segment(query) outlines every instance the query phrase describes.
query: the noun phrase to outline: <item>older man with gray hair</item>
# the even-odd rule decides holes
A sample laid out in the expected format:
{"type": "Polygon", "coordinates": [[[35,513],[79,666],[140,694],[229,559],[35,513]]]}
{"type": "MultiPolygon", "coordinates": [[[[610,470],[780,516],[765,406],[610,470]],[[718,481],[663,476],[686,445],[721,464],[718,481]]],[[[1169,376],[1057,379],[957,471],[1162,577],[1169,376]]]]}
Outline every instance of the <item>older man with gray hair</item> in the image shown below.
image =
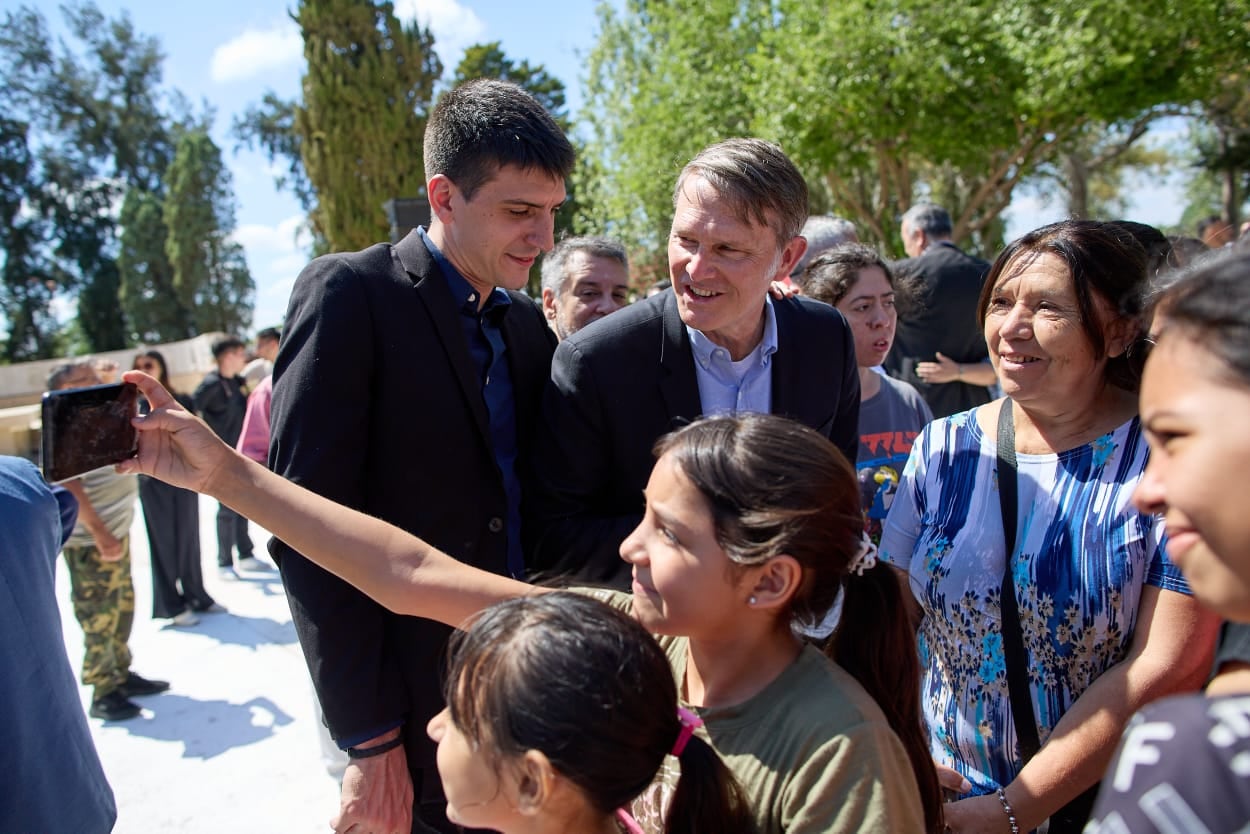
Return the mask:
{"type": "Polygon", "coordinates": [[[531,552],[531,571],[556,573],[628,587],[630,570],[618,555],[619,545],[643,517],[643,491],[654,462],[652,449],[659,436],[699,416],[749,411],[787,415],[823,433],[853,461],[858,447],[859,382],[852,337],[845,319],[833,307],[800,297],[770,299],[770,284],[789,275],[807,245],[800,232],[807,217],[808,193],[803,177],[778,145],[756,139],[733,139],[704,148],[681,172],[674,191],[674,214],[667,248],[672,289],[641,301],[565,339],[556,350],[537,440],[535,521],[540,535],[531,552]]]}
{"type": "Polygon", "coordinates": [[[801,234],[807,241],[807,248],[790,274],[791,279],[800,276],[813,259],[842,244],[859,242],[857,231],[853,223],[848,220],[831,215],[816,215],[808,218],[803,227],[801,234]]]}
{"type": "Polygon", "coordinates": [[[541,271],[542,279],[542,306],[544,314],[561,341],[591,323],[629,304],[629,277],[627,253],[623,244],[610,238],[586,236],[567,238],[559,242],[543,259],[541,271]]]}
{"type": "Polygon", "coordinates": [[[991,399],[988,387],[996,382],[976,313],[977,301],[990,264],[963,252],[952,242],[953,225],[948,211],[932,203],[918,203],[903,214],[900,231],[908,258],[894,265],[900,281],[901,304],[894,346],[884,365],[891,374],[915,386],[929,405],[935,417],[943,417],[986,403],[991,399]]]}

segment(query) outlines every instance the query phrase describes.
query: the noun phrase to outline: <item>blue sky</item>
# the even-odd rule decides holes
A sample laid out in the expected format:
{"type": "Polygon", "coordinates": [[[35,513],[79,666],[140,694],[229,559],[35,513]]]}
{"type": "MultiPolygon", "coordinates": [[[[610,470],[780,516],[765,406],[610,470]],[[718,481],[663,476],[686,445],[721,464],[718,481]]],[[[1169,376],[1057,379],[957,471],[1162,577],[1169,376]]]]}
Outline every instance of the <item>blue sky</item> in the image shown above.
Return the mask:
{"type": "MultiPolygon", "coordinates": [[[[275,189],[271,167],[262,154],[236,150],[228,132],[233,118],[269,91],[287,99],[296,95],[303,64],[301,40],[288,14],[295,0],[217,0],[190,3],[177,0],[95,0],[110,19],[125,9],[139,32],[158,38],[165,53],[165,84],[181,91],[195,103],[206,102],[216,110],[214,135],[231,169],[238,204],[236,237],[243,246],[257,287],[254,328],[280,323],[294,279],[308,258],[306,243],[299,239],[303,216],[294,198],[275,189]]],[[[597,28],[593,0],[556,0],[540,4],[501,0],[396,0],[394,9],[402,19],[418,19],[433,30],[436,49],[449,77],[468,44],[500,40],[508,57],[541,65],[565,83],[571,112],[575,115],[581,101],[581,62],[592,46],[597,28]]],[[[1131,218],[1155,224],[1174,224],[1184,207],[1174,182],[1140,182],[1131,218]]],[[[1019,193],[1007,215],[1009,238],[1062,216],[1061,204],[1044,204],[1033,196],[1019,193]]],[[[35,4],[55,28],[61,18],[51,2],[35,4]]],[[[0,0],[0,12],[23,5],[15,0],[0,0]]]]}

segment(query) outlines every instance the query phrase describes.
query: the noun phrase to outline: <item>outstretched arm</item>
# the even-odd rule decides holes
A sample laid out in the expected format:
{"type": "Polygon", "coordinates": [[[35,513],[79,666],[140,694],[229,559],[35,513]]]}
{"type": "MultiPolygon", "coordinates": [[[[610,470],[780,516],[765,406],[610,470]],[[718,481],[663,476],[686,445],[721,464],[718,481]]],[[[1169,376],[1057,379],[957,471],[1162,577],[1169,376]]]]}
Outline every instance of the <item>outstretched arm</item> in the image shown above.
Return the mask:
{"type": "Polygon", "coordinates": [[[532,586],[468,566],[388,523],[334,503],[276,475],[228,447],[201,420],[185,411],[155,379],[141,372],[128,371],[123,379],[136,384],[152,406],[151,413],[134,421],[139,431],[139,455],[118,465],[118,471],[143,474],[211,496],[264,527],[300,553],[351,584],[395,612],[424,617],[455,626],[492,603],[535,591],[532,586]]]}

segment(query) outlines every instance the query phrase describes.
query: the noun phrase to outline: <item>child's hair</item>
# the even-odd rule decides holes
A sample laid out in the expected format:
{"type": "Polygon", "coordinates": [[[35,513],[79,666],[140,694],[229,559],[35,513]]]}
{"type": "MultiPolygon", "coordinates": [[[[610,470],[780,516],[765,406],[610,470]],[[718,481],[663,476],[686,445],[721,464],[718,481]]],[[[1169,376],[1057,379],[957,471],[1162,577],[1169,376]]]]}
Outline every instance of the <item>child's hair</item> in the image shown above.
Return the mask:
{"type": "Polygon", "coordinates": [[[667,453],[711,506],[717,541],[734,564],[759,565],[778,555],[789,554],[802,565],[803,578],[790,604],[786,625],[809,627],[819,624],[842,592],[843,606],[839,625],[825,647],[832,660],[852,674],[876,701],[906,749],[920,788],[928,832],[942,831],[941,794],[923,726],[920,707],[920,671],[915,632],[906,615],[899,584],[888,565],[878,564],[859,573],[850,570],[863,545],[863,521],[858,483],[852,466],[830,440],[796,421],[775,415],[744,413],[698,420],[662,438],[656,446],[657,457],[667,453]]]}
{"type": "Polygon", "coordinates": [[[892,288],[895,283],[895,277],[892,269],[876,250],[861,243],[846,243],[824,252],[808,264],[801,276],[795,280],[805,295],[833,306],[837,305],[853,288],[859,279],[861,270],[877,267],[882,271],[892,288]]]}
{"type": "Polygon", "coordinates": [[[1155,301],[1156,324],[1163,332],[1180,331],[1182,335],[1200,345],[1221,361],[1214,363],[1212,370],[1223,373],[1230,382],[1243,386],[1250,385],[1250,252],[1232,252],[1204,260],[1165,290],[1155,301]]]}
{"type": "MultiPolygon", "coordinates": [[[[607,816],[626,806],[650,784],[682,732],[673,673],[665,654],[652,637],[631,617],[587,596],[567,591],[506,600],[485,610],[467,630],[454,635],[446,695],[452,722],[500,767],[506,759],[534,749],[543,753],[555,769],[580,788],[593,808],[607,816]]],[[[680,752],[681,774],[667,819],[667,832],[754,831],[753,817],[734,779],[711,747],[693,735],[680,752]]]]}

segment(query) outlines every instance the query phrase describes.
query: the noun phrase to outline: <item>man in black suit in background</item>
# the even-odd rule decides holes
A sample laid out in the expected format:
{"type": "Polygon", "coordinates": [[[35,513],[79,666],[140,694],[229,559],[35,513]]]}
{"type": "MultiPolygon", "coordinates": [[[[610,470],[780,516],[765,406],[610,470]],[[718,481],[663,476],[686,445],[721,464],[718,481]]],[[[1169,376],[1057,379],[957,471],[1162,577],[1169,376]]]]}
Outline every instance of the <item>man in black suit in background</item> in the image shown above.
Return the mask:
{"type": "MultiPolygon", "coordinates": [[[[415,230],[399,243],[317,258],[303,270],[293,290],[275,373],[269,465],[274,471],[332,499],[395,524],[469,563],[504,575],[522,575],[521,499],[528,494],[527,454],[555,341],[538,307],[520,292],[538,255],[552,248],[554,213],[566,198],[564,183],[575,159],[571,144],[540,104],[517,85],[479,79],[443,94],[430,116],[423,145],[431,219],[429,231],[415,230]]],[[[426,722],[442,708],[440,665],[451,629],[425,619],[397,616],[277,541],[271,544],[289,596],[293,617],[331,735],[351,756],[344,783],[337,831],[456,831],[447,820],[433,745],[425,735],[426,722]]]]}
{"type": "Polygon", "coordinates": [[[915,386],[929,405],[936,419],[984,404],[991,399],[987,386],[996,382],[981,329],[976,317],[977,301],[990,264],[960,251],[951,240],[952,222],[946,210],[927,202],[913,205],[901,219],[901,233],[908,258],[895,264],[900,286],[900,307],[894,345],[884,364],[892,375],[915,386]]]}
{"type": "Polygon", "coordinates": [[[530,562],[532,570],[629,587],[630,568],[619,556],[619,544],[642,519],[644,489],[654,462],[652,448],[658,437],[700,416],[748,410],[790,416],[823,433],[854,462],[858,447],[859,382],[852,337],[844,317],[830,306],[804,298],[769,299],[770,284],[787,277],[807,246],[800,232],[808,213],[808,192],[802,176],[779,146],[756,139],[733,139],[707,147],[684,168],[677,181],[668,251],[672,288],[591,323],[561,342],[554,359],[537,445],[539,537],[530,562]]]}

